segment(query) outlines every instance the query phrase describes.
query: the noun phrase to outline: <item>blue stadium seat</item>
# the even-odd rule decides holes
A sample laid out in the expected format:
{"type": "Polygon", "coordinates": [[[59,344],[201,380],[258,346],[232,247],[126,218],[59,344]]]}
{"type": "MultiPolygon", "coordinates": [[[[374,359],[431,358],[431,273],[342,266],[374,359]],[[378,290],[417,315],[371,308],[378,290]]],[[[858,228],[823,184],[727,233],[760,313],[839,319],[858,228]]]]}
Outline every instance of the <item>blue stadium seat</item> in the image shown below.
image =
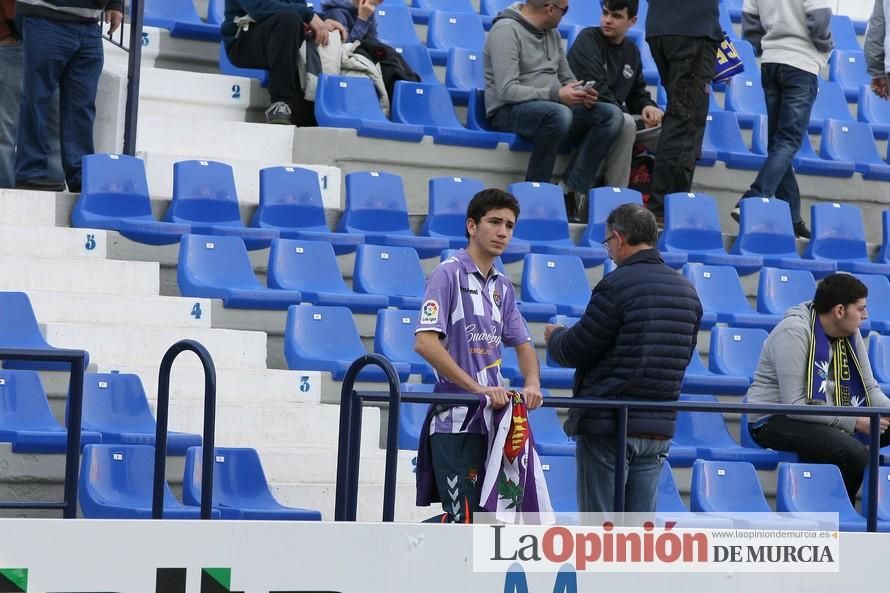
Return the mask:
{"type": "Polygon", "coordinates": [[[707,149],[715,151],[719,160],[724,161],[727,167],[751,170],[759,170],[767,158],[762,155],[751,152],[745,144],[740,131],[738,120],[735,113],[726,111],[708,113],[703,147],[703,151],[707,149]]]}
{"type": "Polygon", "coordinates": [[[882,243],[875,261],[879,263],[890,263],[890,210],[885,209],[882,213],[882,243]]]}
{"type": "Polygon", "coordinates": [[[829,60],[829,80],[840,85],[848,102],[856,102],[860,95],[860,89],[863,85],[868,86],[871,79],[867,72],[865,57],[862,51],[854,51],[834,50],[829,60]]]}
{"type": "Polygon", "coordinates": [[[853,23],[849,16],[837,14],[833,14],[831,18],[830,28],[836,51],[855,51],[862,52],[863,48],[859,43],[853,23]]]}
{"type": "Polygon", "coordinates": [[[178,242],[181,236],[191,231],[189,224],[166,223],[157,221],[152,214],[150,195],[147,183],[144,161],[128,155],[104,154],[85,155],[82,160],[82,192],[71,213],[71,222],[74,227],[115,230],[130,240],[153,245],[172,244],[178,242]]]}
{"type": "Polygon", "coordinates": [[[718,322],[726,323],[734,327],[752,327],[770,330],[781,321],[781,315],[772,315],[757,313],[749,305],[742,286],[735,269],[729,266],[713,266],[704,264],[688,263],[684,269],[684,274],[693,284],[697,292],[704,311],[715,314],[718,322]]]}
{"type": "MultiPolygon", "coordinates": [[[[271,491],[257,451],[251,448],[229,448],[217,447],[214,451],[213,486],[213,509],[218,511],[223,520],[321,521],[321,511],[309,509],[286,507],[277,501],[271,491]]],[[[183,482],[183,500],[186,505],[200,507],[202,491],[203,447],[196,446],[189,449],[186,455],[183,482]]]]}
{"type": "Polygon", "coordinates": [[[740,201],[740,210],[739,233],[729,253],[762,257],[764,266],[795,270],[807,271],[820,278],[837,270],[836,263],[829,261],[819,261],[801,258],[798,252],[788,203],[782,200],[773,198],[747,198],[740,201]]]}
{"type": "MultiPolygon", "coordinates": [[[[656,85],[660,84],[660,78],[657,66],[652,55],[651,50],[647,42],[640,36],[639,40],[636,44],[640,52],[644,80],[647,85],[656,85]]],[[[640,1],[641,9],[645,2],[640,1]]],[[[638,15],[638,25],[641,22],[638,15]]],[[[634,29],[638,31],[643,29],[634,29]]]]}
{"type": "MultiPolygon", "coordinates": [[[[82,457],[78,488],[78,499],[83,517],[90,519],[151,519],[155,448],[147,445],[97,445],[85,446],[82,457]]],[[[165,480],[164,488],[163,519],[200,519],[200,509],[178,503],[165,480]]],[[[219,511],[214,509],[211,517],[216,519],[220,517],[219,511]]]]}
{"type": "Polygon", "coordinates": [[[890,101],[877,96],[870,88],[869,83],[859,88],[857,116],[858,121],[869,123],[875,138],[882,139],[887,139],[890,134],[890,101]]]}
{"type": "MultiPolygon", "coordinates": [[[[50,408],[41,380],[35,372],[28,370],[2,370],[0,374],[0,442],[12,443],[12,452],[17,453],[66,453],[68,433],[55,419],[50,408]]],[[[81,433],[81,446],[101,442],[103,438],[96,432],[84,430],[81,433]]]]}
{"type": "Polygon", "coordinates": [[[757,295],[757,309],[760,313],[775,315],[783,315],[791,307],[813,299],[817,286],[815,278],[811,272],[804,270],[793,270],[765,267],[760,271],[757,295]]]}
{"type": "Polygon", "coordinates": [[[885,275],[874,274],[857,274],[858,279],[864,283],[868,290],[867,304],[868,304],[868,321],[870,329],[883,334],[890,333],[890,282],[885,275]]]}
{"type": "Polygon", "coordinates": [[[260,179],[259,183],[260,203],[251,222],[252,227],[264,228],[277,230],[282,238],[321,241],[329,242],[337,255],[354,252],[356,246],[364,242],[363,236],[332,232],[327,225],[318,174],[313,170],[296,167],[269,167],[260,170],[260,179]]]}
{"type": "MultiPolygon", "coordinates": [[[[883,464],[879,467],[877,517],[879,521],[878,530],[883,531],[887,530],[883,523],[890,523],[890,468],[883,464]]],[[[861,491],[861,504],[862,514],[865,515],[869,504],[870,495],[868,486],[870,473],[870,468],[866,467],[863,480],[863,487],[861,491]]]]}
{"type": "Polygon", "coordinates": [[[715,199],[707,194],[675,193],[665,197],[665,208],[664,229],[659,238],[658,247],[661,252],[681,252],[686,253],[690,262],[697,262],[714,265],[729,265],[735,267],[741,276],[756,272],[763,264],[762,258],[757,256],[728,254],[723,246],[723,238],[715,199]]]}
{"type": "Polygon", "coordinates": [[[496,148],[499,140],[492,135],[465,128],[457,118],[448,90],[439,83],[428,84],[403,81],[396,81],[393,93],[391,114],[393,121],[423,127],[424,133],[433,137],[434,143],[481,148],[496,148]]]}
{"type": "Polygon", "coordinates": [[[219,58],[219,67],[222,74],[233,76],[237,76],[255,79],[259,81],[262,87],[268,87],[269,77],[268,70],[248,68],[241,68],[234,65],[231,61],[225,49],[225,45],[220,41],[219,58]]]}
{"type": "MultiPolygon", "coordinates": [[[[848,161],[836,161],[824,159],[817,154],[814,150],[808,134],[803,134],[801,148],[792,160],[796,173],[848,178],[852,176],[855,171],[855,163],[848,161]]],[[[767,116],[760,116],[755,120],[752,138],[752,150],[760,154],[766,155],[768,150],[768,125],[767,116]]]]}
{"type": "Polygon", "coordinates": [[[411,15],[409,8],[402,3],[387,2],[378,6],[376,13],[376,20],[379,40],[392,46],[412,44],[420,44],[411,15]]]}
{"type": "MultiPolygon", "coordinates": [[[[777,478],[776,507],[778,512],[797,513],[838,513],[839,530],[847,532],[866,532],[866,519],[856,511],[849,499],[840,471],[836,465],[830,464],[796,463],[783,463],[778,467],[777,478]]],[[[890,528],[890,522],[881,526],[883,531],[890,528]]]]}
{"type": "Polygon", "coordinates": [[[539,455],[556,456],[575,456],[575,442],[566,435],[563,429],[562,423],[555,408],[543,407],[529,412],[529,419],[535,443],[535,447],[539,455]]]}
{"type": "Polygon", "coordinates": [[[303,300],[299,291],[263,287],[256,277],[243,241],[237,237],[201,235],[185,235],[181,240],[177,270],[177,280],[181,296],[223,299],[223,307],[282,310],[303,300]]]}
{"type": "Polygon", "coordinates": [[[419,316],[419,308],[415,309],[382,309],[377,312],[376,325],[374,335],[374,352],[383,355],[391,361],[400,362],[410,365],[411,374],[420,374],[424,383],[435,383],[437,379],[434,369],[421,355],[414,351],[415,333],[419,316]]]}
{"type": "Polygon", "coordinates": [[[201,41],[220,42],[220,37],[219,25],[205,22],[198,15],[192,3],[175,0],[148,0],[144,6],[144,25],[167,29],[172,37],[177,37],[201,41]]]}
{"type": "MultiPolygon", "coordinates": [[[[774,450],[778,455],[780,463],[785,462],[795,463],[799,461],[799,455],[792,451],[787,451],[775,450],[762,447],[758,442],[753,439],[750,432],[747,413],[741,413],[739,421],[739,425],[740,441],[742,446],[748,448],[766,450],[774,450]]],[[[747,403],[747,396],[742,399],[742,403],[747,403]]]]}
{"type": "MultiPolygon", "coordinates": [[[[673,475],[671,463],[666,461],[662,466],[657,492],[656,509],[656,522],[661,525],[668,521],[675,523],[678,528],[688,528],[692,527],[717,529],[724,528],[731,528],[733,524],[731,520],[691,513],[681,498],[673,475]]],[[[671,450],[675,449],[672,444],[671,450]]]]}
{"type": "Polygon", "coordinates": [[[578,512],[576,463],[575,456],[557,455],[540,456],[543,473],[546,480],[553,510],[557,513],[564,513],[573,514],[578,512]]]}
{"type": "Polygon", "coordinates": [[[850,122],[854,121],[849,109],[843,90],[838,84],[820,79],[817,95],[812,108],[808,127],[809,133],[825,133],[824,127],[827,119],[836,120],[840,122],[850,122]]]}
{"type": "Polygon", "coordinates": [[[681,445],[671,442],[670,447],[666,461],[673,465],[675,467],[690,467],[698,457],[698,450],[694,447],[681,445]]]}
{"type": "Polygon", "coordinates": [[[885,181],[890,180],[890,165],[881,159],[874,142],[874,138],[868,123],[851,121],[826,120],[819,154],[825,159],[855,162],[855,171],[861,173],[865,179],[872,179],[885,181]]]}
{"type": "MultiPolygon", "coordinates": [[[[351,313],[346,307],[327,307],[307,305],[297,305],[289,307],[285,330],[284,343],[285,356],[290,370],[314,370],[331,372],[335,381],[342,380],[349,366],[358,358],[367,355],[351,313]]],[[[358,376],[358,381],[386,381],[386,377],[380,368],[375,366],[363,369],[358,376]]],[[[410,373],[410,365],[394,362],[400,381],[406,381],[410,373]]]]}
{"type": "Polygon", "coordinates": [[[523,301],[554,304],[559,314],[578,316],[583,315],[591,296],[591,289],[586,277],[581,260],[575,256],[540,254],[533,253],[525,256],[521,285],[521,292],[523,301]]]}
{"type": "Polygon", "coordinates": [[[735,29],[732,25],[732,20],[727,6],[722,2],[718,0],[719,18],[719,22],[720,26],[723,30],[733,41],[735,43],[741,40],[740,36],[736,33],[735,29]]]}
{"type": "MultiPolygon", "coordinates": [[[[329,127],[354,128],[358,136],[413,142],[420,142],[425,134],[422,127],[393,122],[387,119],[380,107],[376,90],[370,78],[350,76],[336,76],[324,73],[318,79],[315,104],[315,115],[319,126],[329,127]]],[[[387,11],[393,8],[388,4],[387,11]]]]}
{"type": "Polygon", "coordinates": [[[718,326],[711,329],[709,352],[709,369],[715,373],[725,375],[746,377],[752,379],[757,368],[762,348],[768,334],[765,330],[753,328],[735,328],[718,326]]]}
{"type": "Polygon", "coordinates": [[[444,10],[453,12],[477,14],[475,10],[468,0],[412,0],[412,6],[431,11],[435,10],[438,11],[444,10]]]}
{"type": "Polygon", "coordinates": [[[454,47],[449,50],[445,81],[446,86],[454,99],[464,102],[468,100],[470,92],[476,89],[485,89],[485,84],[482,52],[465,48],[454,47]]]}
{"type": "Polygon", "coordinates": [[[736,49],[737,54],[745,66],[744,75],[751,77],[759,81],[761,76],[759,64],[752,45],[747,41],[743,39],[735,39],[733,43],[736,49]]]}
{"type": "Polygon", "coordinates": [[[431,237],[419,237],[413,234],[410,227],[402,178],[397,175],[379,172],[354,172],[345,176],[346,192],[346,207],[339,220],[336,231],[362,235],[366,243],[391,246],[413,247],[421,258],[438,257],[443,249],[448,248],[448,242],[445,238],[431,237]]]}
{"type": "Polygon", "coordinates": [[[482,23],[478,14],[453,12],[439,10],[431,14],[428,27],[427,45],[433,64],[446,65],[448,50],[453,47],[460,47],[482,52],[485,42],[485,34],[482,23]]]}
{"type": "MultiPolygon", "coordinates": [[[[747,461],[759,469],[774,469],[779,461],[779,455],[774,451],[760,448],[756,449],[744,447],[733,440],[725,424],[722,414],[709,412],[681,411],[677,414],[676,430],[672,441],[679,445],[696,447],[699,458],[712,460],[729,461],[747,461]]],[[[680,397],[680,401],[717,403],[717,399],[711,395],[684,395],[680,397]]]]}
{"type": "Polygon", "coordinates": [[[742,19],[743,5],[743,0],[721,0],[723,4],[725,4],[728,12],[729,12],[732,23],[740,23],[742,19]]]}
{"type": "Polygon", "coordinates": [[[347,286],[340,272],[334,251],[330,244],[324,241],[302,241],[286,239],[273,241],[270,253],[267,281],[270,288],[295,291],[301,294],[303,302],[327,306],[344,306],[356,313],[376,313],[379,309],[388,307],[389,301],[387,296],[356,293],[347,286]]]}
{"type": "MultiPolygon", "coordinates": [[[[118,373],[86,373],[84,379],[82,428],[100,434],[102,444],[155,445],[157,424],[151,410],[140,377],[134,374],[118,373]]],[[[167,437],[167,454],[180,456],[184,455],[189,447],[200,446],[202,442],[202,435],[170,431],[167,437]]]]}
{"type": "Polygon", "coordinates": [[[514,241],[529,242],[532,253],[578,256],[586,268],[601,264],[607,256],[601,245],[597,248],[576,245],[571,241],[562,191],[555,184],[534,182],[512,183],[507,190],[517,198],[520,205],[521,213],[514,231],[514,241]]]}
{"type": "Polygon", "coordinates": [[[241,237],[249,250],[262,249],[268,247],[273,239],[278,238],[279,234],[276,229],[245,228],[240,216],[233,172],[230,165],[213,161],[190,160],[174,163],[173,198],[164,216],[164,221],[190,224],[195,234],[241,237]]]}
{"type": "Polygon", "coordinates": [[[513,133],[497,131],[492,128],[487,118],[484,100],[484,90],[478,89],[469,93],[468,99],[467,118],[467,127],[471,129],[497,135],[499,141],[507,144],[512,151],[529,151],[531,148],[531,143],[527,140],[513,133]]]}
{"type": "Polygon", "coordinates": [[[713,373],[706,368],[703,363],[697,349],[693,353],[684,375],[681,389],[683,393],[697,394],[744,395],[747,391],[751,381],[748,377],[724,375],[713,373]]]}
{"type": "MultiPolygon", "coordinates": [[[[546,389],[571,389],[574,384],[574,369],[566,368],[556,365],[552,366],[543,361],[539,361],[539,369],[541,385],[546,389]]],[[[520,370],[517,352],[514,347],[507,347],[502,345],[502,352],[501,373],[504,378],[509,380],[511,386],[520,388],[524,386],[524,378],[520,370]]]]}
{"type": "Polygon", "coordinates": [[[858,274],[890,274],[890,264],[869,261],[863,222],[859,208],[855,205],[835,203],[824,203],[811,206],[812,238],[807,244],[804,256],[811,259],[822,260],[836,260],[838,269],[858,274]]]}
{"type": "Polygon", "coordinates": [[[207,4],[207,22],[219,26],[225,21],[225,0],[209,0],[207,4]]]}
{"type": "Polygon", "coordinates": [[[883,390],[885,386],[890,388],[890,336],[886,336],[875,334],[869,335],[868,353],[869,361],[876,381],[882,385],[883,390]]]}
{"type": "MultiPolygon", "coordinates": [[[[0,349],[25,349],[51,352],[57,349],[46,342],[41,332],[29,298],[25,292],[0,292],[0,349]]],[[[4,361],[3,367],[9,369],[54,370],[68,371],[71,367],[69,363],[34,361],[17,361],[4,361]]],[[[85,367],[89,362],[89,356],[86,352],[85,367]]]]}
{"type": "Polygon", "coordinates": [[[743,461],[716,461],[698,460],[693,464],[690,499],[690,508],[696,512],[706,512],[713,516],[720,516],[732,519],[738,528],[757,529],[818,529],[818,522],[784,517],[773,512],[766,500],[753,465],[743,461]]]}
{"type": "MultiPolygon", "coordinates": [[[[430,405],[426,403],[413,403],[401,402],[400,409],[398,444],[399,449],[408,450],[416,452],[418,448],[420,434],[423,429],[423,423],[430,405]]],[[[420,392],[425,393],[432,393],[434,388],[433,384],[413,383],[402,383],[401,388],[402,393],[420,392]]]]}
{"type": "Polygon", "coordinates": [[[427,49],[424,45],[417,41],[409,43],[390,44],[396,52],[402,56],[408,64],[421,78],[422,82],[433,84],[441,84],[436,74],[427,49]]]}
{"type": "Polygon", "coordinates": [[[747,73],[736,75],[726,83],[725,100],[725,109],[736,114],[740,126],[747,128],[753,127],[758,116],[766,114],[766,106],[763,89],[759,77],[747,73]]]}
{"type": "Polygon", "coordinates": [[[480,13],[489,16],[497,16],[502,11],[508,7],[513,3],[512,0],[480,0],[480,13]]]}
{"type": "Polygon", "coordinates": [[[385,296],[389,298],[389,305],[400,308],[419,310],[425,290],[425,280],[420,261],[415,250],[409,247],[366,245],[359,246],[356,254],[353,277],[353,287],[356,292],[361,293],[385,296]]]}
{"type": "Polygon", "coordinates": [[[599,4],[595,2],[586,2],[582,1],[573,3],[570,10],[563,17],[561,23],[569,25],[574,25],[582,27],[599,26],[601,11],[599,4]]]}

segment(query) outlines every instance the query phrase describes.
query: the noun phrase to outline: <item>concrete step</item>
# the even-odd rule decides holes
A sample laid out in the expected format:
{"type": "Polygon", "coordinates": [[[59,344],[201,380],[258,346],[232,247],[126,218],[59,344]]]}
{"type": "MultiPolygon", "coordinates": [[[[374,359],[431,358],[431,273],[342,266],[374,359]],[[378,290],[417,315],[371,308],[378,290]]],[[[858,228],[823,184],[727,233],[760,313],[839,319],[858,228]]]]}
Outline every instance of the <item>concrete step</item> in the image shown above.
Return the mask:
{"type": "Polygon", "coordinates": [[[179,118],[215,120],[218,125],[224,122],[265,121],[263,111],[270,105],[268,91],[260,86],[259,81],[250,78],[213,73],[200,73],[160,68],[149,68],[142,71],[140,82],[140,114],[179,118]]]}
{"type": "MultiPolygon", "coordinates": [[[[143,27],[141,51],[141,65],[143,70],[150,68],[173,68],[195,72],[204,72],[219,73],[219,45],[215,43],[172,37],[167,30],[154,27],[143,27]]],[[[105,63],[126,66],[129,58],[129,53],[106,41],[104,45],[105,63]]],[[[130,43],[130,27],[128,23],[121,26],[123,33],[123,45],[129,47],[130,43]]],[[[120,42],[120,35],[115,33],[114,40],[120,42]]]]}
{"type": "Polygon", "coordinates": [[[49,227],[54,226],[56,222],[56,206],[55,193],[49,192],[8,189],[0,189],[0,223],[4,226],[49,227]]]}
{"type": "MultiPolygon", "coordinates": [[[[274,494],[281,503],[286,505],[321,510],[323,520],[329,521],[334,519],[335,484],[331,482],[318,484],[296,483],[274,483],[272,489],[274,494]]],[[[442,509],[438,504],[427,507],[419,507],[415,506],[416,488],[412,485],[399,485],[396,490],[395,516],[397,521],[414,523],[418,523],[435,515],[442,514],[442,509]]],[[[360,484],[356,512],[357,520],[364,522],[376,522],[382,520],[383,498],[382,486],[360,484]]]]}
{"type": "Polygon", "coordinates": [[[150,296],[107,295],[98,300],[95,295],[69,292],[35,291],[27,291],[39,323],[68,322],[82,324],[99,324],[124,326],[137,324],[142,327],[169,328],[173,327],[194,328],[211,328],[211,303],[206,299],[150,296]]]}
{"type": "Polygon", "coordinates": [[[15,226],[0,226],[0,252],[8,256],[19,255],[34,257],[93,258],[103,260],[106,256],[106,232],[101,230],[53,227],[48,228],[17,225],[15,226]]]}
{"type": "Polygon", "coordinates": [[[102,293],[145,296],[158,295],[158,264],[150,262],[128,262],[91,258],[36,257],[21,255],[10,255],[2,254],[0,258],[0,268],[3,272],[0,282],[0,290],[23,290],[62,291],[78,293],[102,293]]]}

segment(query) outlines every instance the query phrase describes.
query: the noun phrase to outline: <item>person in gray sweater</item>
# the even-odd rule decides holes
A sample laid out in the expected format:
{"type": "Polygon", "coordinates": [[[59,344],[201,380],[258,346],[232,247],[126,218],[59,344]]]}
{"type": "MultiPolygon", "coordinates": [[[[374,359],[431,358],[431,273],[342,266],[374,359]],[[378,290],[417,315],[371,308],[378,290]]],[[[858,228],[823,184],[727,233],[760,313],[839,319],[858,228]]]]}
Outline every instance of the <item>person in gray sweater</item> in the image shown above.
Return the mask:
{"type": "MultiPolygon", "coordinates": [[[[859,330],[862,321],[867,319],[867,287],[853,275],[837,272],[824,278],[817,288],[813,301],[792,307],[766,340],[747,398],[749,403],[772,404],[890,407],[890,403],[873,376],[864,342],[859,330]]],[[[750,415],[748,428],[754,440],[766,448],[796,452],[802,462],[837,464],[840,470],[850,499],[854,504],[868,459],[867,436],[869,432],[869,418],[823,415],[755,415],[750,415]]],[[[881,447],[890,444],[889,419],[881,417],[881,447]]]]}
{"type": "Polygon", "coordinates": [[[868,72],[871,77],[871,90],[877,95],[885,99],[890,98],[890,90],[888,90],[888,72],[885,53],[886,27],[884,3],[887,0],[875,0],[873,11],[869,19],[865,37],[864,48],[868,72]]]}
{"type": "Polygon", "coordinates": [[[551,182],[557,154],[566,143],[578,145],[564,174],[563,182],[567,215],[570,220],[580,222],[579,204],[593,183],[601,164],[622,128],[624,120],[621,109],[616,105],[597,101],[598,95],[592,84],[602,81],[577,81],[569,66],[557,27],[570,6],[568,0],[527,0],[524,4],[518,2],[508,7],[497,16],[487,37],[484,52],[485,95],[486,113],[494,129],[514,133],[533,142],[525,179],[534,182],[551,182]]]}

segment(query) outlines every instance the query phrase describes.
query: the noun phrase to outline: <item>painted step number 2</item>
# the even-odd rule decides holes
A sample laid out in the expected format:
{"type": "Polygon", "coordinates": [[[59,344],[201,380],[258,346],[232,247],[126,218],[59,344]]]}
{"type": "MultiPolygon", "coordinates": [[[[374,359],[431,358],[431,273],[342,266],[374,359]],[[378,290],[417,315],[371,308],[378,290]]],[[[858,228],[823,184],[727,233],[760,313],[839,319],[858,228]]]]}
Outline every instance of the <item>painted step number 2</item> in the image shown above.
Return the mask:
{"type": "Polygon", "coordinates": [[[193,307],[191,311],[191,316],[192,316],[197,320],[201,319],[202,311],[200,303],[196,302],[193,307]]]}
{"type": "Polygon", "coordinates": [[[239,84],[233,84],[231,88],[232,92],[232,98],[235,99],[240,99],[241,95],[241,88],[239,84]]]}

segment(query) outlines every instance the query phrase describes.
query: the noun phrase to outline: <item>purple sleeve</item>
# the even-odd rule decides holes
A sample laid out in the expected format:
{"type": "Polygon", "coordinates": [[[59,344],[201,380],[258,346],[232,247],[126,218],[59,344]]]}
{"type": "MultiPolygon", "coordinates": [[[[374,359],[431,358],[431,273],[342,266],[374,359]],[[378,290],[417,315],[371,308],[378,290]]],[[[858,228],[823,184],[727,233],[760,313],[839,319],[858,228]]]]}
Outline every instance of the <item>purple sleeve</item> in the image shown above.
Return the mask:
{"type": "Polygon", "coordinates": [[[531,338],[526,323],[518,309],[512,284],[508,279],[505,283],[504,305],[502,310],[504,316],[502,342],[508,346],[516,346],[522,343],[530,342],[531,338]]]}
{"type": "Polygon", "coordinates": [[[436,331],[447,336],[448,330],[448,321],[452,307],[454,272],[453,267],[440,264],[434,270],[427,281],[426,289],[420,311],[418,324],[415,329],[415,333],[422,331],[436,331]]]}

